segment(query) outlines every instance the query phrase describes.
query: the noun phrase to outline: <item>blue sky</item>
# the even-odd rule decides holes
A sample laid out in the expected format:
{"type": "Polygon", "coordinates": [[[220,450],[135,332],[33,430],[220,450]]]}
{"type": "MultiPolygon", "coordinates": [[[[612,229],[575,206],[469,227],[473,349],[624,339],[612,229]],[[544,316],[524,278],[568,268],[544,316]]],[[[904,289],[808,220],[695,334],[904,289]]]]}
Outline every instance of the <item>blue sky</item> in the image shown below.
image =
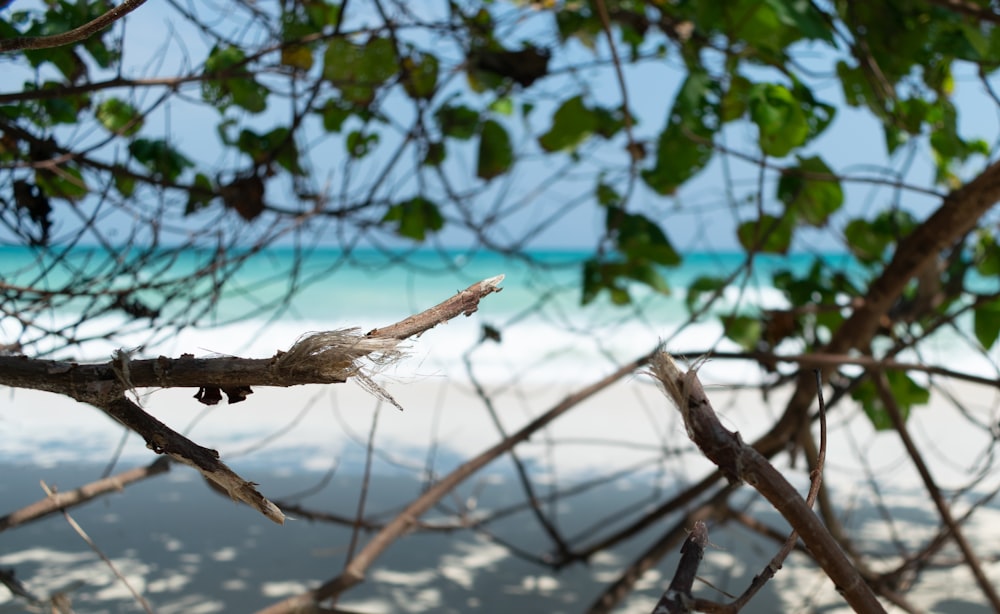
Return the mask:
{"type": "MultiPolygon", "coordinates": [[[[687,252],[737,249],[736,223],[756,216],[759,167],[731,156],[716,155],[712,163],[671,198],[659,197],[639,182],[629,207],[658,221],[677,248],[687,252]]],[[[603,229],[603,211],[590,199],[599,165],[585,165],[575,178],[551,182],[551,172],[568,162],[568,156],[556,155],[518,166],[509,177],[496,178],[481,196],[483,209],[514,201],[533,193],[532,201],[492,231],[499,241],[514,239],[567,203],[579,200],[580,204],[528,244],[532,247],[593,248],[603,229]]],[[[932,188],[933,162],[925,143],[918,141],[887,158],[881,127],[869,113],[844,105],[839,82],[833,77],[809,83],[817,97],[839,108],[832,126],[803,153],[820,155],[838,173],[875,177],[880,169],[893,169],[907,182],[932,188]]],[[[130,16],[126,28],[125,76],[172,75],[200,62],[209,53],[206,39],[163,3],[147,3],[130,16]]],[[[198,85],[183,90],[193,103],[180,99],[159,107],[148,117],[143,134],[166,136],[202,168],[239,167],[243,162],[221,152],[216,134],[220,113],[199,102],[198,85]]],[[[588,102],[611,107],[621,103],[621,92],[610,66],[581,70],[576,76],[545,79],[521,94],[537,105],[528,120],[529,133],[517,116],[497,116],[512,133],[517,150],[530,154],[539,150],[530,133],[542,133],[556,104],[565,98],[564,89],[583,82],[588,102]]],[[[651,152],[685,72],[672,51],[663,59],[624,66],[630,106],[637,117],[636,137],[648,141],[651,152]]],[[[345,167],[342,138],[328,138],[313,148],[310,183],[318,190],[329,184],[345,192],[364,193],[364,179],[375,176],[402,136],[389,130],[368,160],[345,167]]],[[[797,248],[828,250],[841,249],[839,230],[850,216],[867,215],[896,201],[891,189],[868,184],[846,184],[844,208],[824,230],[803,229],[797,233],[797,248]]],[[[995,142],[999,134],[996,109],[971,71],[960,66],[956,79],[956,103],[960,107],[961,133],[995,142]]],[[[475,186],[475,143],[449,145],[448,174],[475,186]]],[[[718,141],[733,150],[756,156],[756,129],[745,121],[726,126],[718,141]]],[[[609,144],[589,146],[583,150],[597,160],[607,160],[620,171],[627,165],[622,137],[609,144]]],[[[262,129],[287,121],[288,113],[272,95],[269,111],[255,116],[236,116],[240,122],[262,129]]],[[[834,53],[816,45],[802,45],[797,60],[830,73],[834,53]]],[[[519,24],[512,39],[544,39],[549,16],[541,14],[519,24]]],[[[594,53],[572,42],[553,59],[552,67],[591,60],[594,53]]],[[[462,75],[456,74],[434,103],[458,91],[474,106],[485,106],[489,97],[468,94],[462,75]]],[[[907,192],[897,203],[921,216],[936,205],[936,199],[907,192]]],[[[442,245],[462,245],[475,239],[454,225],[433,238],[442,245]]],[[[417,189],[405,166],[389,185],[401,195],[417,189]]],[[[270,181],[267,198],[273,204],[288,200],[289,182],[270,181]]],[[[164,90],[150,89],[132,100],[139,107],[150,105],[164,90]]],[[[774,211],[774,174],[765,179],[765,209],[774,211]]],[[[351,5],[350,26],[366,21],[366,4],[351,5]]],[[[18,90],[21,77],[0,79],[0,92],[18,90]]],[[[178,221],[197,230],[216,214],[178,221]]],[[[80,142],[103,138],[99,131],[75,133],[80,142]]],[[[385,109],[399,113],[403,125],[407,110],[389,101],[385,109]]],[[[607,41],[597,40],[597,55],[607,57],[607,41]]],[[[330,227],[322,243],[341,240],[330,227]]],[[[449,47],[440,52],[454,58],[460,50],[449,47]]],[[[250,226],[239,231],[250,235],[261,230],[250,226]]],[[[19,0],[15,8],[30,6],[31,0],[19,0]]],[[[751,78],[774,78],[763,70],[751,78]]],[[[775,164],[790,165],[792,160],[776,160],[775,164]]],[[[233,216],[234,227],[245,224],[233,216]]],[[[130,221],[121,218],[122,232],[130,221]]]]}

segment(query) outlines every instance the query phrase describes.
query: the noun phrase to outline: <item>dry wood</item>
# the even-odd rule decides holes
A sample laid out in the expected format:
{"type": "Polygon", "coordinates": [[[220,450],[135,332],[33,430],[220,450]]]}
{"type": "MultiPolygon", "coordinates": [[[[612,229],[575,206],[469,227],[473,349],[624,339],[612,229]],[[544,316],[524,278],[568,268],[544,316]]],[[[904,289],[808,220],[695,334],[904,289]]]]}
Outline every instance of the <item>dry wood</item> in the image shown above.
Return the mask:
{"type": "Polygon", "coordinates": [[[474,314],[482,297],[499,291],[503,274],[474,284],[438,305],[393,325],[362,335],[355,330],[325,331],[304,336],[286,352],[279,352],[269,359],[222,357],[198,359],[187,355],[177,359],[132,360],[125,352],[116,352],[114,359],[103,364],[80,364],[65,361],[37,360],[22,356],[0,356],[0,385],[59,393],[94,406],[144,438],[150,449],[196,469],[235,500],[244,502],[279,524],[284,521],[284,513],[256,489],[256,484],[240,477],[221,460],[217,451],[198,445],[149,414],[126,396],[126,392],[145,387],[198,387],[200,400],[218,401],[220,389],[228,394],[231,402],[242,400],[254,385],[282,386],[341,383],[354,376],[373,386],[362,371],[360,359],[366,358],[377,363],[393,360],[400,355],[398,345],[401,340],[421,333],[460,314],[474,314]]]}
{"type": "Polygon", "coordinates": [[[766,459],[752,447],[744,443],[738,433],[727,430],[718,419],[694,369],[683,374],[667,352],[660,352],[652,361],[653,373],[681,414],[689,436],[707,458],[717,465],[731,483],[745,482],[762,494],[785,518],[800,536],[816,561],[832,580],[848,602],[857,612],[868,613],[885,612],[870,588],[802,497],[766,459]]]}

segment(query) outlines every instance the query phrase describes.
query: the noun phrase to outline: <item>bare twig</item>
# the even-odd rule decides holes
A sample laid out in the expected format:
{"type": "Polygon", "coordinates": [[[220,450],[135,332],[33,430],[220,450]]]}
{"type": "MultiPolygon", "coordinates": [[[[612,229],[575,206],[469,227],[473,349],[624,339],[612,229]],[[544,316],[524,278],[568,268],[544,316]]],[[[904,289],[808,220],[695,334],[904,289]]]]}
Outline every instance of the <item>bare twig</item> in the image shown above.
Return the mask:
{"type": "MultiPolygon", "coordinates": [[[[153,614],[153,610],[148,602],[131,584],[121,573],[114,564],[101,550],[78,523],[73,519],[65,509],[61,510],[67,522],[87,544],[104,562],[118,579],[122,582],[147,614],[153,614]]],[[[40,485],[49,497],[54,496],[54,491],[43,481],[40,485]]]]}

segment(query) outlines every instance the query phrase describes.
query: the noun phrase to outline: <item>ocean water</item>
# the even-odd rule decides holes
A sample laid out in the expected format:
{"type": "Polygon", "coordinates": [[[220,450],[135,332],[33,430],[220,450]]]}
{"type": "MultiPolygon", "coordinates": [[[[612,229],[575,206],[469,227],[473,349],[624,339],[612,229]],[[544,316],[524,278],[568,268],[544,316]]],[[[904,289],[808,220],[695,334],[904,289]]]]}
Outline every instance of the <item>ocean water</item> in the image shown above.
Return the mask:
{"type": "MultiPolygon", "coordinates": [[[[580,305],[580,268],[585,252],[534,252],[528,260],[483,252],[342,252],[318,249],[302,257],[292,250],[274,250],[249,257],[199,324],[175,334],[150,332],[114,314],[77,328],[81,336],[111,331],[116,335],[49,355],[103,361],[118,347],[135,348],[137,356],[216,355],[268,357],[310,331],[385,326],[434,305],[476,281],[504,273],[503,292],[484,298],[478,312],[434,329],[406,343],[407,358],[390,369],[370,371],[407,409],[381,411],[378,399],[348,385],[310,392],[260,388],[244,403],[204,408],[191,399],[192,391],[155,391],[141,399],[148,411],[199,443],[219,450],[227,463],[274,499],[305,491],[302,501],[313,509],[354,514],[368,460],[367,436],[374,441],[369,513],[386,519],[420,491],[431,477],[444,474],[501,439],[474,390],[477,384],[493,393],[499,419],[511,430],[554,404],[565,391],[581,388],[663,342],[672,352],[737,349],[722,337],[718,314],[788,307],[788,300],[769,283],[775,270],[804,274],[818,258],[861,282],[870,273],[844,253],[756,258],[752,272],[736,276],[712,312],[693,322],[684,303],[688,287],[701,276],[727,277],[743,265],[741,254],[686,254],[682,266],[664,271],[672,291],[667,296],[634,287],[632,306],[580,305]],[[498,331],[500,340],[483,340],[484,324],[498,331]]],[[[284,528],[208,491],[194,471],[178,466],[168,476],[134,486],[73,511],[89,532],[160,612],[247,612],[313,586],[341,569],[350,531],[293,518],[284,528]]],[[[648,379],[637,375],[578,408],[517,449],[531,479],[562,527],[590,533],[654,506],[710,469],[686,443],[683,426],[648,379]],[[580,498],[552,493],[635,466],[580,498]]],[[[489,538],[466,532],[409,536],[374,564],[368,581],[342,604],[369,612],[579,612],[656,536],[647,535],[560,573],[523,561],[489,538]]],[[[0,498],[8,512],[40,498],[38,478],[67,490],[97,478],[113,460],[118,470],[153,460],[141,441],[93,409],[53,395],[3,392],[0,409],[0,498]]],[[[14,568],[38,595],[67,591],[79,612],[135,611],[133,598],[57,516],[1,536],[0,565],[14,568]]],[[[850,459],[870,456],[897,509],[920,510],[927,500],[894,443],[874,432],[859,412],[842,412],[832,428],[859,448],[833,448],[826,479],[838,500],[855,500],[859,470],[850,459]]],[[[791,560],[747,612],[843,610],[840,598],[812,567],[791,560]],[[811,587],[829,588],[821,599],[811,587]]],[[[723,589],[738,592],[771,555],[773,545],[750,540],[739,528],[719,526],[711,535],[720,548],[708,554],[702,573],[723,589]]],[[[486,510],[526,499],[506,456],[469,480],[434,514],[446,514],[455,501],[486,510]]],[[[923,411],[913,429],[950,456],[977,455],[973,436],[956,429],[963,421],[923,411]]],[[[716,397],[723,420],[751,440],[770,424],[764,404],[733,389],[716,397]]],[[[921,357],[959,368],[990,370],[990,358],[968,351],[960,330],[943,332],[921,357]]],[[[935,612],[984,611],[968,599],[969,585],[942,576],[917,600],[935,612]]],[[[544,556],[547,538],[528,513],[522,513],[488,527],[506,543],[544,556]]],[[[43,281],[57,288],[75,276],[100,278],[108,264],[83,249],[48,270],[43,281]]],[[[622,612],[649,612],[676,563],[676,553],[643,579],[622,612]]],[[[862,496],[851,516],[855,534],[892,552],[875,506],[862,496]]],[[[709,384],[744,383],[763,376],[754,364],[710,360],[700,371],[709,384]]],[[[0,276],[10,285],[33,282],[37,254],[0,248],[0,276]]],[[[205,264],[205,254],[189,253],[166,263],[149,254],[150,278],[165,280],[205,264]]],[[[71,323],[81,304],[71,301],[36,317],[71,323]]],[[[928,517],[896,516],[907,535],[928,528],[928,517]]],[[[0,343],[10,343],[20,331],[9,317],[0,322],[0,343]]],[[[0,612],[23,611],[23,602],[0,594],[0,612]]],[[[966,480],[968,463],[947,474],[937,465],[938,479],[966,480]]],[[[987,535],[1000,517],[986,507],[979,534],[987,535]]],[[[785,469],[791,480],[805,485],[804,472],[785,469]]]]}
{"type": "MultiPolygon", "coordinates": [[[[216,354],[263,357],[290,346],[301,335],[313,331],[355,327],[364,331],[389,324],[428,308],[477,281],[504,274],[503,292],[487,297],[473,318],[460,318],[408,344],[422,364],[438,374],[458,377],[463,357],[475,347],[478,375],[489,381],[526,377],[551,381],[598,376],[662,343],[673,352],[737,351],[740,347],[723,337],[719,316],[789,307],[787,296],[772,286],[772,275],[779,270],[802,276],[817,262],[829,272],[838,271],[860,286],[875,274],[846,253],[758,255],[748,268],[743,253],[688,253],[677,267],[662,270],[671,292],[662,295],[639,284],[631,284],[632,305],[612,306],[605,295],[587,306],[581,305],[581,267],[590,254],[584,251],[535,251],[516,257],[480,250],[417,250],[403,251],[276,248],[248,256],[239,266],[217,270],[200,282],[205,287],[225,278],[221,294],[193,306],[182,299],[164,303],[163,293],[139,292],[138,299],[170,316],[196,317],[197,324],[176,335],[172,330],[156,331],[144,320],[130,322],[118,312],[73,327],[79,338],[95,338],[80,346],[62,349],[60,339],[33,338],[25,353],[99,361],[118,348],[137,349],[136,355],[216,354]],[[694,320],[684,302],[691,283],[702,277],[731,278],[731,283],[709,312],[694,320]],[[485,325],[500,333],[499,343],[481,343],[485,325]]],[[[98,251],[77,248],[62,261],[48,265],[40,283],[54,289],[81,277],[91,277],[114,289],[126,286],[128,279],[111,279],[109,263],[98,251]]],[[[170,259],[153,252],[122,252],[117,259],[144,263],[139,278],[164,284],[165,292],[182,292],[168,283],[208,264],[212,253],[191,251],[170,259]]],[[[946,329],[926,346],[936,359],[941,357],[975,372],[990,372],[990,359],[970,353],[961,333],[971,331],[969,318],[959,321],[960,330],[946,329]]],[[[0,276],[9,284],[38,284],[39,256],[26,248],[0,248],[0,276]]],[[[57,329],[73,321],[87,304],[81,297],[34,316],[57,329]]],[[[0,343],[9,343],[24,333],[12,317],[0,320],[0,343]]],[[[996,280],[976,279],[974,283],[995,286],[996,280]]],[[[17,304],[8,301],[7,310],[17,311],[17,304]]],[[[747,378],[743,369],[732,375],[747,378]]],[[[725,379],[726,368],[716,374],[725,379]]]]}

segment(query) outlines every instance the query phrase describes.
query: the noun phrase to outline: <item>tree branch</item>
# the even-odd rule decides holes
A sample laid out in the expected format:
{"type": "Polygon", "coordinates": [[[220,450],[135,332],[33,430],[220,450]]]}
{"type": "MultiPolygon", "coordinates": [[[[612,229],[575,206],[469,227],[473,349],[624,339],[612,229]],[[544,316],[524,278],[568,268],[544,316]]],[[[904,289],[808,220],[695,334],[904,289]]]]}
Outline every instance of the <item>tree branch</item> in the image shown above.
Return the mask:
{"type": "Polygon", "coordinates": [[[81,26],[67,32],[48,36],[32,37],[20,37],[5,39],[0,39],[0,52],[8,52],[22,50],[33,50],[57,47],[76,43],[88,38],[107,27],[145,3],[146,0],[125,0],[122,3],[95,19],[81,26]]]}
{"type": "Polygon", "coordinates": [[[162,456],[148,466],[136,468],[85,485],[70,491],[56,492],[51,495],[0,518],[0,532],[41,519],[57,512],[86,502],[110,492],[120,491],[129,484],[170,470],[170,461],[162,456]]]}
{"type": "Polygon", "coordinates": [[[63,361],[37,360],[22,356],[0,356],[0,385],[41,390],[62,394],[94,406],[144,438],[149,449],[199,470],[204,477],[223,488],[235,500],[243,501],[275,522],[282,523],[285,515],[256,489],[254,483],[244,480],[221,461],[217,451],[201,446],[173,430],[126,397],[126,392],[141,387],[199,387],[198,400],[211,404],[222,398],[219,389],[225,390],[232,402],[241,401],[254,385],[282,386],[341,383],[354,376],[365,379],[359,359],[377,354],[389,359],[396,358],[398,341],[419,334],[462,313],[468,315],[476,311],[482,298],[500,290],[503,274],[475,284],[436,306],[383,329],[376,329],[363,336],[354,331],[329,331],[304,336],[286,352],[279,352],[269,359],[250,359],[231,357],[197,359],[188,355],[172,360],[162,356],[156,359],[132,361],[124,352],[118,352],[109,363],[84,365],[63,361]]]}
{"type": "Polygon", "coordinates": [[[682,415],[689,436],[707,458],[717,465],[732,483],[745,482],[760,492],[785,518],[800,536],[812,555],[855,611],[868,613],[885,612],[870,588],[802,497],[766,459],[752,447],[744,443],[738,434],[727,429],[720,423],[694,370],[682,373],[667,352],[660,352],[652,361],[653,373],[682,415]]]}

